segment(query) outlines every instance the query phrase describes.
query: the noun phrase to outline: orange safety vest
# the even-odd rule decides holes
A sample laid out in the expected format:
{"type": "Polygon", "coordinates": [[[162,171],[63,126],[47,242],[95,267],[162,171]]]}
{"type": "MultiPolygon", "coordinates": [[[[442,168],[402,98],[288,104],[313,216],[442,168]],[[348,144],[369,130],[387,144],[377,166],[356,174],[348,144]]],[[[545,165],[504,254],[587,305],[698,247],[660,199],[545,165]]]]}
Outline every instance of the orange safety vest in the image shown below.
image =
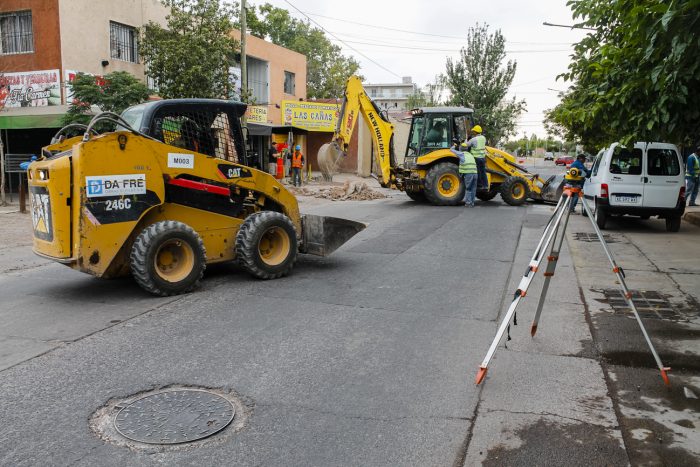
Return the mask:
{"type": "Polygon", "coordinates": [[[302,166],[302,159],[303,155],[300,151],[296,151],[293,153],[292,160],[292,167],[295,168],[301,168],[302,166]]]}

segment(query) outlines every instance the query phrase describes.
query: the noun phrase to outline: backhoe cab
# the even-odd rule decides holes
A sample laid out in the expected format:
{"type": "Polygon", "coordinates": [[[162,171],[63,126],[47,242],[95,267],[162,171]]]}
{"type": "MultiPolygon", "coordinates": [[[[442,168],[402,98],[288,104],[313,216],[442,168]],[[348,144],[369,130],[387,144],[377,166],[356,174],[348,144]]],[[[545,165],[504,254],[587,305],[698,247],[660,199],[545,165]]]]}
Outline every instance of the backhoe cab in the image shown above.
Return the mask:
{"type": "Polygon", "coordinates": [[[66,139],[67,133],[77,126],[63,128],[43,151],[43,157],[30,165],[28,172],[34,232],[34,250],[37,254],[99,277],[110,278],[131,273],[139,285],[150,293],[163,296],[188,292],[197,286],[208,264],[235,260],[253,276],[263,279],[282,277],[290,272],[299,252],[326,256],[364,228],[364,224],[342,219],[300,214],[296,198],[271,175],[248,165],[240,119],[246,108],[244,104],[216,100],[181,99],[151,102],[129,108],[121,115],[106,113],[96,116],[87,127],[77,125],[83,135],[66,139]],[[94,129],[105,123],[117,124],[117,131],[100,134],[94,129]]]}
{"type": "MultiPolygon", "coordinates": [[[[436,205],[457,205],[462,203],[465,188],[458,171],[459,158],[450,151],[450,147],[467,139],[474,124],[472,109],[464,107],[429,107],[412,110],[412,120],[407,148],[403,164],[398,164],[394,149],[394,126],[366,93],[358,77],[352,75],[347,82],[344,99],[335,133],[331,142],[322,146],[318,155],[320,167],[330,173],[347,150],[356,122],[361,116],[369,128],[373,141],[373,149],[378,170],[377,177],[381,185],[403,191],[412,199],[419,202],[426,201],[436,205]]],[[[513,205],[522,205],[528,198],[541,199],[541,191],[547,186],[547,182],[516,163],[510,154],[491,147],[487,147],[486,161],[488,188],[477,193],[477,197],[482,200],[489,200],[500,194],[506,203],[513,205]]]]}

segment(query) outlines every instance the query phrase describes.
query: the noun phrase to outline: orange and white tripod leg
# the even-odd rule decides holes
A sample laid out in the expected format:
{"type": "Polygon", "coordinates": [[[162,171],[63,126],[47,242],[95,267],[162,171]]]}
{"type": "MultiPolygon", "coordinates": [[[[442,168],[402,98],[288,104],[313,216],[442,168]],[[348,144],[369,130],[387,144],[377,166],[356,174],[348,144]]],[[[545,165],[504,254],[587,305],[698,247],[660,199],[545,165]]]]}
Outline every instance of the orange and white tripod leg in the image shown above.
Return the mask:
{"type": "Polygon", "coordinates": [[[582,198],[583,207],[589,218],[604,251],[612,267],[612,270],[616,275],[618,279],[622,293],[631,309],[659,369],[664,382],[668,387],[670,383],[667,373],[672,369],[669,367],[665,367],[662,362],[652,343],[650,338],[644,326],[634,303],[630,292],[624,279],[624,272],[616,263],[599,228],[594,220],[592,212],[586,203],[582,198]]]}

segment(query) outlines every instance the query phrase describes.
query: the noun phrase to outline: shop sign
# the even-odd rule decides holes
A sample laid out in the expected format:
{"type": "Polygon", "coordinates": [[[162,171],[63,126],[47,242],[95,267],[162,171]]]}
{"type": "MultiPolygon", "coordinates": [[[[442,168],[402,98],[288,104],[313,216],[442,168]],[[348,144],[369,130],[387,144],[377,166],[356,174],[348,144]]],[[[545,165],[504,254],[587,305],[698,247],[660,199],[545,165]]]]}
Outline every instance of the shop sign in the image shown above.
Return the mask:
{"type": "Polygon", "coordinates": [[[340,105],[333,103],[326,103],[304,102],[287,100],[283,100],[281,107],[283,125],[291,125],[311,131],[322,132],[334,132],[339,117],[340,105]]]}
{"type": "Polygon", "coordinates": [[[60,70],[44,70],[42,71],[19,72],[13,73],[4,73],[0,76],[0,80],[4,86],[4,92],[0,94],[0,108],[3,105],[8,108],[29,107],[56,106],[61,104],[60,75],[60,70]]]}
{"type": "Polygon", "coordinates": [[[268,111],[267,106],[257,106],[253,105],[247,107],[246,114],[247,121],[251,123],[268,123],[268,111]]]}
{"type": "MultiPolygon", "coordinates": [[[[92,76],[94,76],[90,73],[82,72],[74,70],[64,70],[64,79],[66,91],[66,103],[69,104],[72,102],[73,94],[72,83],[75,79],[78,74],[81,73],[92,76]]],[[[95,78],[95,83],[100,86],[105,86],[105,81],[102,76],[97,75],[95,78]]]]}

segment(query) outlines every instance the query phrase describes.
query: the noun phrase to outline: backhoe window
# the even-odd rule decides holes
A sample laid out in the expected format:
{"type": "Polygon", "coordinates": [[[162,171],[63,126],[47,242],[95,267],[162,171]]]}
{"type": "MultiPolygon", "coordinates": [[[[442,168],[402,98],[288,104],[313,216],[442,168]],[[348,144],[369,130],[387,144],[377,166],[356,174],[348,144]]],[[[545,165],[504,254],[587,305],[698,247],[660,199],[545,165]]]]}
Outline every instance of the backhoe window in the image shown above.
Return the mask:
{"type": "Polygon", "coordinates": [[[417,116],[413,118],[407,151],[406,156],[413,156],[417,154],[419,149],[422,134],[424,125],[424,117],[420,116],[417,116]]]}
{"type": "Polygon", "coordinates": [[[467,136],[467,132],[468,128],[471,128],[470,123],[471,125],[471,120],[465,115],[459,116],[454,117],[454,130],[453,134],[462,142],[466,141],[467,136]]]}
{"type": "Polygon", "coordinates": [[[449,117],[445,116],[428,116],[426,130],[423,147],[426,150],[420,152],[427,152],[441,148],[448,148],[451,146],[450,141],[450,136],[449,117]]]}

